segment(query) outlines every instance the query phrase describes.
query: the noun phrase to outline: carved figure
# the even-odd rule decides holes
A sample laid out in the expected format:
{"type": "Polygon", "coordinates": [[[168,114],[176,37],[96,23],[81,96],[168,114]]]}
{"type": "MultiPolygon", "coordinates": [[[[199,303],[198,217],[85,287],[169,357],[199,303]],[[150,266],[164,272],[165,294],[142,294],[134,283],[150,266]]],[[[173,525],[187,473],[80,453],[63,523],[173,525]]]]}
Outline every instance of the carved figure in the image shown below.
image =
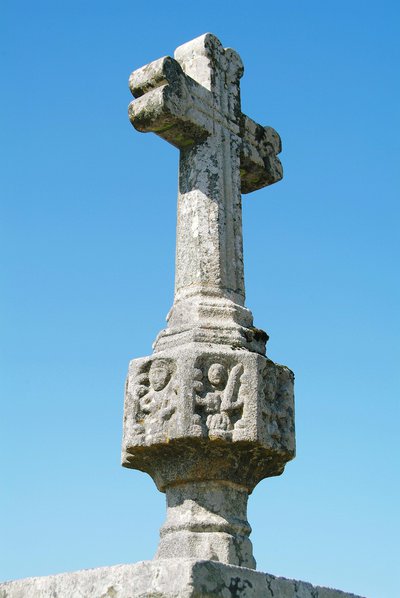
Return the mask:
{"type": "Polygon", "coordinates": [[[269,438],[274,440],[278,440],[280,436],[280,432],[276,421],[275,412],[276,408],[277,376],[276,365],[271,361],[267,361],[262,372],[263,384],[263,394],[261,408],[262,415],[264,420],[264,424],[269,438]]]}
{"type": "Polygon", "coordinates": [[[151,362],[149,370],[138,375],[137,379],[137,383],[134,389],[134,394],[136,406],[135,412],[136,422],[134,429],[136,435],[141,435],[145,433],[146,437],[156,438],[163,436],[167,433],[166,425],[176,410],[176,390],[171,382],[172,373],[171,364],[166,360],[160,359],[156,359],[151,362]]]}
{"type": "MultiPolygon", "coordinates": [[[[220,363],[213,363],[209,368],[207,374],[207,379],[211,388],[205,395],[196,397],[196,406],[206,415],[206,420],[205,424],[209,435],[214,436],[231,439],[231,432],[234,426],[233,416],[234,412],[242,409],[244,402],[238,399],[238,393],[240,382],[240,377],[243,372],[243,368],[242,364],[238,364],[233,367],[228,375],[227,367],[220,363]]],[[[204,384],[197,382],[196,389],[203,388],[204,384]]]]}
{"type": "Polygon", "coordinates": [[[291,450],[294,450],[294,401],[293,397],[294,391],[294,376],[291,370],[285,366],[277,365],[277,382],[276,405],[275,417],[277,426],[280,434],[280,441],[291,450]]]}
{"type": "Polygon", "coordinates": [[[294,438],[293,385],[293,373],[286,367],[268,361],[262,373],[264,384],[263,388],[264,392],[262,404],[262,414],[267,435],[270,442],[281,445],[287,446],[290,450],[294,450],[294,443],[291,438],[294,438]]]}

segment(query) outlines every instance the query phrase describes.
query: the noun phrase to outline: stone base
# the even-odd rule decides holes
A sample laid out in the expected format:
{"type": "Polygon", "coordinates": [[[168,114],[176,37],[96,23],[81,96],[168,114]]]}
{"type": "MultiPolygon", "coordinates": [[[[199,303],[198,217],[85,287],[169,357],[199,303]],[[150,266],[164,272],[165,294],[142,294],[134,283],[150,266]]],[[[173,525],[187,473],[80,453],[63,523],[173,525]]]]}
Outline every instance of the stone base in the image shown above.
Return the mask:
{"type": "Polygon", "coordinates": [[[167,559],[155,561],[146,561],[128,565],[121,565],[80,571],[45,577],[30,578],[0,584],[0,598],[210,598],[214,597],[229,598],[315,598],[361,598],[361,597],[328,588],[316,587],[308,583],[280,578],[246,568],[233,566],[214,561],[199,561],[188,559],[167,559]]]}
{"type": "Polygon", "coordinates": [[[249,538],[251,528],[247,520],[247,506],[248,494],[246,489],[236,485],[211,481],[183,484],[167,488],[167,518],[160,530],[160,541],[155,559],[189,559],[200,561],[216,561],[245,568],[256,569],[256,563],[253,556],[252,544],[249,538]]]}

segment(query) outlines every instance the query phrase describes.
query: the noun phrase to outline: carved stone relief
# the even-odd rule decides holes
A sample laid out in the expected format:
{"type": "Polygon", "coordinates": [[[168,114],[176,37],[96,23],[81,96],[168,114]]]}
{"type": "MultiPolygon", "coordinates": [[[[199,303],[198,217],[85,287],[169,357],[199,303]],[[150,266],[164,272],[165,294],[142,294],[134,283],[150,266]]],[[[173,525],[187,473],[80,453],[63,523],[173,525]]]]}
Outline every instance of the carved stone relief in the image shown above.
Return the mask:
{"type": "Polygon", "coordinates": [[[215,437],[228,440],[232,440],[232,432],[241,420],[243,412],[243,400],[240,396],[241,378],[245,367],[240,363],[233,363],[226,360],[209,359],[196,364],[194,386],[195,394],[193,423],[201,432],[203,436],[215,437]]]}
{"type": "Polygon", "coordinates": [[[135,422],[131,429],[133,435],[141,437],[147,441],[156,441],[165,439],[171,433],[177,407],[177,387],[174,379],[175,365],[171,359],[153,359],[143,363],[133,381],[132,387],[127,391],[132,393],[133,417],[135,422]]]}
{"type": "Polygon", "coordinates": [[[294,405],[294,373],[288,368],[281,365],[276,365],[278,382],[277,386],[275,418],[281,435],[281,442],[284,448],[291,451],[295,451],[294,405]]]}
{"type": "Polygon", "coordinates": [[[293,373],[287,367],[275,364],[271,361],[267,360],[261,372],[263,386],[261,412],[263,420],[263,424],[266,434],[267,440],[275,449],[280,447],[285,449],[294,450],[294,414],[293,383],[293,373]]]}

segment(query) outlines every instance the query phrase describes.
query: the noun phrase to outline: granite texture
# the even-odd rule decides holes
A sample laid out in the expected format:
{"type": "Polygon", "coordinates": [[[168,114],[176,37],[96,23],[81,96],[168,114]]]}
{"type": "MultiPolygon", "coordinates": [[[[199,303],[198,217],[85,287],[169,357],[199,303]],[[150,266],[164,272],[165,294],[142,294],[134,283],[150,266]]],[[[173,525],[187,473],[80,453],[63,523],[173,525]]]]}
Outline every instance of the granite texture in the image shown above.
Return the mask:
{"type": "Polygon", "coordinates": [[[213,561],[196,561],[188,559],[171,559],[165,560],[140,562],[132,565],[121,565],[62,574],[53,576],[32,578],[0,584],[0,598],[219,598],[362,598],[353,594],[309,584],[304,582],[286,579],[240,567],[228,565],[213,561]]]}

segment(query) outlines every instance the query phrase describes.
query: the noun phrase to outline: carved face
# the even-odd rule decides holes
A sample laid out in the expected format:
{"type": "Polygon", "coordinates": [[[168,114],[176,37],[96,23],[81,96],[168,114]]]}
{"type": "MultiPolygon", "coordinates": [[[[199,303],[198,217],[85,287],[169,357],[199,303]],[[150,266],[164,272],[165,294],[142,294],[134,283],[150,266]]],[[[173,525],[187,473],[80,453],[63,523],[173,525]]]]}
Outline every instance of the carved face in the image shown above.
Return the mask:
{"type": "Polygon", "coordinates": [[[149,372],[149,380],[150,384],[154,390],[159,391],[163,389],[167,384],[170,377],[170,373],[167,365],[161,362],[154,361],[151,365],[149,372]]]}
{"type": "Polygon", "coordinates": [[[208,371],[208,378],[211,384],[218,388],[222,388],[225,386],[227,379],[227,372],[225,367],[222,364],[216,363],[211,365],[208,371]]]}

